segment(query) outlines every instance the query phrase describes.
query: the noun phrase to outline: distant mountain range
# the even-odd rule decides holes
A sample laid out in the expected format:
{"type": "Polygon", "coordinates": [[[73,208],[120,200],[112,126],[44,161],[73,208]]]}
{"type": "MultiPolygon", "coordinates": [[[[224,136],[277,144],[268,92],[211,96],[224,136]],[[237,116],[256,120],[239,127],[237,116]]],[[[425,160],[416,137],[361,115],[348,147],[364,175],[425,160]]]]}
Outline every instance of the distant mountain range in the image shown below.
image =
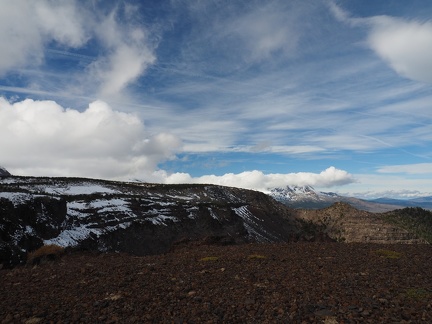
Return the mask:
{"type": "Polygon", "coordinates": [[[380,198],[372,200],[370,201],[372,202],[382,204],[386,204],[395,205],[403,207],[419,207],[432,210],[432,196],[426,196],[428,197],[423,197],[406,200],[401,200],[389,198],[380,198]]]}
{"type": "Polygon", "coordinates": [[[373,212],[384,212],[402,208],[405,207],[420,207],[426,209],[432,209],[432,196],[419,198],[408,200],[402,200],[387,198],[381,198],[373,200],[366,200],[350,197],[342,196],[332,192],[324,192],[316,191],[312,186],[287,186],[283,188],[274,188],[270,190],[270,196],[286,205],[286,206],[297,209],[320,209],[325,208],[337,202],[344,202],[349,204],[358,209],[373,212]]]}

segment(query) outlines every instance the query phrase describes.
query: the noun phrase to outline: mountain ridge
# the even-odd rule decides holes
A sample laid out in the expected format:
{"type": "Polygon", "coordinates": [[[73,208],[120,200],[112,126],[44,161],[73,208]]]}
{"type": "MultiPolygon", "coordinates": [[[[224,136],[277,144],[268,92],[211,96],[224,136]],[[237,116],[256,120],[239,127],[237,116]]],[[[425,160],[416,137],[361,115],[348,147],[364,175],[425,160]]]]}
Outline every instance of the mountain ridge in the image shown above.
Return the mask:
{"type": "MultiPolygon", "coordinates": [[[[428,235],[432,226],[428,222],[430,212],[412,213],[411,223],[421,223],[420,228],[400,222],[400,215],[388,221],[383,214],[360,211],[345,203],[338,203],[322,210],[291,209],[270,196],[258,191],[204,184],[183,184],[173,185],[114,181],[80,178],[21,177],[12,176],[0,178],[0,263],[7,267],[24,262],[27,253],[45,245],[53,244],[70,248],[104,252],[125,252],[137,255],[160,254],[168,251],[178,242],[191,241],[225,245],[230,244],[288,242],[297,241],[332,241],[402,243],[426,243],[423,235],[428,235]]],[[[316,195],[308,188],[309,195],[316,195]]]]}
{"type": "Polygon", "coordinates": [[[424,197],[408,200],[404,200],[385,198],[370,200],[361,199],[353,197],[342,196],[332,192],[327,192],[317,191],[311,186],[292,186],[288,185],[283,188],[273,188],[269,190],[270,196],[291,208],[298,209],[319,209],[328,207],[333,204],[339,202],[345,202],[355,207],[355,208],[372,212],[385,212],[399,209],[402,207],[419,207],[427,209],[432,209],[432,197],[424,197]]]}

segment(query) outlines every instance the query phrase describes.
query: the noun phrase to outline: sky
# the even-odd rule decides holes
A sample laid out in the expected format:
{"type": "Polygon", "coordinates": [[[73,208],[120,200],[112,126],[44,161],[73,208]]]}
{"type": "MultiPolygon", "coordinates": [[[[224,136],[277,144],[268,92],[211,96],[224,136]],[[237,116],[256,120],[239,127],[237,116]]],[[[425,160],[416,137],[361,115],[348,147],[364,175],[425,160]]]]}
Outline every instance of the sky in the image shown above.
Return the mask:
{"type": "Polygon", "coordinates": [[[15,175],[50,176],[70,176],[168,183],[212,183],[265,191],[270,188],[291,185],[312,185],[315,189],[363,198],[410,198],[432,195],[432,2],[428,0],[267,0],[153,0],[139,1],[117,0],[37,0],[0,0],[0,138],[0,165],[15,175]]]}

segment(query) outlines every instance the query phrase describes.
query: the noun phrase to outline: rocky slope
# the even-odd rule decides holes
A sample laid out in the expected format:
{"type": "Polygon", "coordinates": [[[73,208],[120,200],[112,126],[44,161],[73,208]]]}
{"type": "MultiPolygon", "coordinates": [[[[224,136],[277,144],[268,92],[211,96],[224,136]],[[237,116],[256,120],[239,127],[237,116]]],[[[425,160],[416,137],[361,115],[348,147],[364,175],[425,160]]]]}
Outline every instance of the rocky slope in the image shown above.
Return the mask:
{"type": "MultiPolygon", "coordinates": [[[[430,223],[421,222],[424,226],[424,232],[420,232],[412,228],[405,226],[400,222],[392,221],[393,218],[389,218],[396,212],[392,212],[378,214],[356,209],[347,203],[335,203],[334,205],[320,210],[297,210],[297,217],[309,222],[310,228],[314,231],[318,230],[324,232],[330,237],[338,241],[347,242],[361,242],[366,243],[370,242],[377,243],[426,243],[427,233],[432,233],[432,213],[421,209],[424,212],[423,217],[430,223]]],[[[409,216],[409,210],[396,211],[398,216],[403,219],[409,216]]],[[[413,223],[420,224],[420,219],[412,218],[413,223]]]]}

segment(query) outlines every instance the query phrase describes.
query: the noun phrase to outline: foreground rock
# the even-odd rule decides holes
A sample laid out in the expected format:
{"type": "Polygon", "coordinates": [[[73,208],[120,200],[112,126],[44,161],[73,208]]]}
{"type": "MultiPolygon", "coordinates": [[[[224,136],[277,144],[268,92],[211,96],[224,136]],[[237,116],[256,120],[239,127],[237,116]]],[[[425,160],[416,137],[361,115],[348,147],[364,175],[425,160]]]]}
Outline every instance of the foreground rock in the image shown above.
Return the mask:
{"type": "Polygon", "coordinates": [[[135,257],[124,254],[78,254],[66,255],[60,260],[34,267],[21,267],[0,271],[0,323],[93,322],[120,323],[342,323],[432,323],[432,278],[430,266],[431,245],[387,245],[323,243],[290,243],[286,244],[251,244],[225,247],[215,246],[181,246],[166,255],[135,257]]]}

